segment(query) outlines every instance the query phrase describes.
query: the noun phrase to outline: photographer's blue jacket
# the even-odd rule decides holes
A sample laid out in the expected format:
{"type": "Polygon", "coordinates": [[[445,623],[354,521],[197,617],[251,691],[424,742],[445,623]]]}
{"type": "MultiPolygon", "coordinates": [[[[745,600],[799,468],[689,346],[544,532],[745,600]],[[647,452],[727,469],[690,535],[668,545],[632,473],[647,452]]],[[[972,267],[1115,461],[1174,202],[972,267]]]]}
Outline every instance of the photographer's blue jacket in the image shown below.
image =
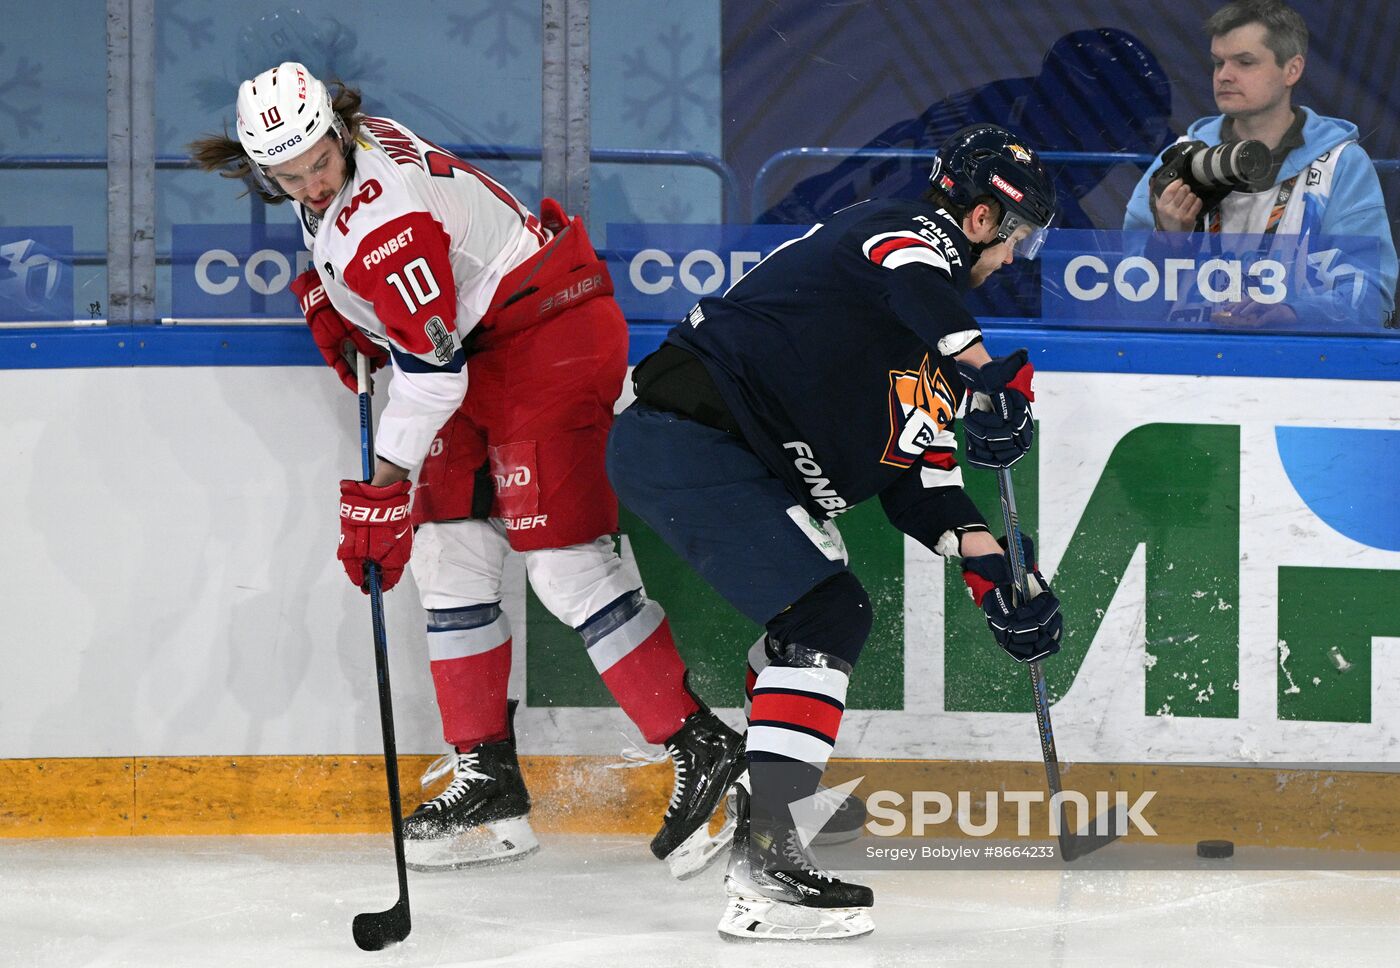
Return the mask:
{"type": "MultiPolygon", "coordinates": [[[[1350,122],[1317,114],[1304,106],[1297,109],[1304,113],[1303,144],[1288,154],[1273,185],[1261,192],[1233,192],[1222,205],[1224,233],[1257,234],[1263,232],[1282,184],[1298,176],[1277,232],[1280,243],[1291,236],[1330,239],[1342,252],[1336,260],[1312,259],[1305,291],[1291,293],[1288,300],[1303,324],[1354,319],[1364,305],[1366,316],[1375,315],[1374,306],[1381,305],[1381,315],[1392,324],[1397,273],[1396,252],[1377,173],[1366,151],[1357,143],[1358,129],[1350,122]],[[1354,265],[1364,276],[1366,291],[1357,288],[1355,274],[1333,273],[1334,267],[1354,265]],[[1365,245],[1366,253],[1347,245],[1347,237],[1376,238],[1377,246],[1365,245]]],[[[1154,231],[1155,225],[1149,201],[1151,178],[1163,161],[1160,154],[1139,180],[1126,210],[1124,231],[1154,231]]],[[[1213,116],[1193,122],[1183,140],[1199,140],[1209,145],[1220,144],[1223,116],[1213,116]]],[[[1315,240],[1307,248],[1314,253],[1320,248],[1315,240]]],[[[1375,319],[1374,324],[1379,329],[1383,319],[1375,319]]]]}

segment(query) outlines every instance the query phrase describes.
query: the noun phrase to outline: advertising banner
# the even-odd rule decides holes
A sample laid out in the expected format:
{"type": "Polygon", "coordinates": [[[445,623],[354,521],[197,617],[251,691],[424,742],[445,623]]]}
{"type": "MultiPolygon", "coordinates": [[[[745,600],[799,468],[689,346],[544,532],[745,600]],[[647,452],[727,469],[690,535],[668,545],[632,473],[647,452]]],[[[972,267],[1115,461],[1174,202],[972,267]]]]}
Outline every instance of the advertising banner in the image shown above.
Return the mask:
{"type": "MultiPolygon", "coordinates": [[[[1062,601],[1066,633],[1060,653],[1044,662],[1061,756],[1082,761],[1141,762],[1156,757],[1203,762],[1386,762],[1400,743],[1400,621],[1388,603],[1400,599],[1400,511],[1393,492],[1400,468],[1400,395],[1393,382],[1050,372],[1036,374],[1037,445],[1014,470],[1023,529],[1035,539],[1038,563],[1062,601]]],[[[874,605],[874,628],[851,680],[841,755],[1027,760],[1039,756],[1027,669],[998,650],[963,584],[957,560],[943,560],[893,529],[874,501],[844,513],[838,521],[853,567],[874,605]]],[[[667,610],[701,695],[719,705],[741,705],[745,654],[763,630],[736,613],[634,517],[622,527],[646,583],[667,610]]],[[[529,613],[528,700],[531,705],[604,706],[611,702],[577,648],[577,637],[532,600],[529,613]]],[[[964,467],[965,485],[996,533],[1001,531],[994,473],[964,467]]]]}
{"type": "Polygon", "coordinates": [[[1215,329],[1245,331],[1384,334],[1393,306],[1392,281],[1383,278],[1380,243],[1375,238],[1144,233],[1088,230],[1052,231],[1042,253],[1042,315],[1046,323],[1155,329],[1215,329]]]}
{"type": "Polygon", "coordinates": [[[74,319],[73,262],[73,226],[0,226],[0,322],[38,323],[70,321],[74,319]]]}
{"type": "Polygon", "coordinates": [[[302,316],[288,284],[310,266],[310,253],[303,248],[301,226],[290,221],[271,224],[237,224],[173,225],[172,232],[172,316],[177,320],[246,320],[266,322],[302,321],[302,316]]]}
{"type": "Polygon", "coordinates": [[[614,285],[616,298],[629,322],[669,323],[679,321],[702,296],[719,295],[777,247],[810,231],[810,225],[756,225],[608,224],[609,248],[605,254],[614,285]]]}

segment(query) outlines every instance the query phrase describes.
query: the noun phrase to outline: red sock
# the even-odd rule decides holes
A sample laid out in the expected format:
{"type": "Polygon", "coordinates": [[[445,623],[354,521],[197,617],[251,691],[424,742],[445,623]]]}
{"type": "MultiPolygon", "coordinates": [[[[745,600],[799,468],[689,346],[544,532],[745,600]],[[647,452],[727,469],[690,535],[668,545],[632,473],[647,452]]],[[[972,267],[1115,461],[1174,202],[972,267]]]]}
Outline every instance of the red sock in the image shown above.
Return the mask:
{"type": "Polygon", "coordinates": [[[641,599],[640,609],[596,638],[585,633],[589,656],[619,706],[637,726],[647,742],[659,744],[671,737],[688,717],[699,709],[699,705],[684,685],[685,665],[678,652],[663,610],[660,605],[648,599],[641,599]]]}
{"type": "Polygon", "coordinates": [[[494,613],[476,609],[430,610],[428,641],[431,669],[443,725],[444,740],[463,752],[483,743],[504,740],[509,734],[507,719],[507,694],[512,656],[512,641],[507,617],[496,608],[494,613]],[[488,624],[462,627],[467,622],[491,619],[488,624]]]}

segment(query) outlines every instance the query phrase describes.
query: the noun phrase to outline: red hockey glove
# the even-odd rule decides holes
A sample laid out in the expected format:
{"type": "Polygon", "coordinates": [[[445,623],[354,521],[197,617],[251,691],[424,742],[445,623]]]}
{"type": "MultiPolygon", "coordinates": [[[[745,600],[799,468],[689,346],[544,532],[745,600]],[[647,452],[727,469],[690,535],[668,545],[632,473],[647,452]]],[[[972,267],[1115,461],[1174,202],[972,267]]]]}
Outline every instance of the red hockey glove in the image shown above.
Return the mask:
{"type": "Polygon", "coordinates": [[[297,298],[317,346],[328,365],[335,369],[341,380],[352,392],[358,392],[355,355],[357,350],[369,358],[371,373],[388,361],[388,353],[372,341],[357,327],[349,323],[331,304],[316,270],[310,269],[291,281],[290,287],[297,298]]]}
{"type": "Polygon", "coordinates": [[[352,583],[368,593],[365,565],[366,561],[379,563],[382,575],[382,589],[387,591],[397,583],[410,556],[412,544],[412,529],[409,512],[411,483],[406,481],[379,487],[357,480],[342,480],[341,486],[340,520],[341,534],[337,557],[342,563],[352,583]]]}

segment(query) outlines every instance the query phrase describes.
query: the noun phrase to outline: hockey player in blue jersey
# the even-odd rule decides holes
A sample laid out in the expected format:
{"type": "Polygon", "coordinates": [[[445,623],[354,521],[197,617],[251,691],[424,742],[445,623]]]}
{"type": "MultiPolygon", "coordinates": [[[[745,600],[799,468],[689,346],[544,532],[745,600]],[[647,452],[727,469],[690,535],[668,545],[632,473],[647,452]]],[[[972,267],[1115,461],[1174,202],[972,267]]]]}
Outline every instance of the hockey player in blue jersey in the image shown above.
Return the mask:
{"type": "Polygon", "coordinates": [[[1031,370],[1025,350],[992,359],[963,295],[1016,257],[1034,258],[1056,211],[1054,189],[1034,151],[1003,128],[983,123],[960,130],[941,147],[924,198],[859,202],[774,252],[720,296],[704,298],[633,373],[638,400],[618,417],[609,438],[608,471],[619,496],[742,613],[765,627],[766,635],[749,656],[754,678],[748,732],[749,788],[737,787],[740,820],[726,881],[728,905],[719,927],[724,934],[747,938],[825,938],[858,936],[872,930],[870,889],[835,877],[817,867],[785,807],[814,793],[835,742],[851,673],[871,628],[870,599],[850,570],[835,519],[851,506],[877,495],[892,525],[942,556],[960,555],[965,578],[999,645],[1023,662],[1058,652],[1061,627],[1058,601],[1038,573],[1040,595],[1014,606],[1005,551],[962,488],[953,421],[970,393],[984,394],[991,406],[963,416],[968,461],[990,467],[1008,466],[1029,450],[1033,436],[1031,370]]]}

